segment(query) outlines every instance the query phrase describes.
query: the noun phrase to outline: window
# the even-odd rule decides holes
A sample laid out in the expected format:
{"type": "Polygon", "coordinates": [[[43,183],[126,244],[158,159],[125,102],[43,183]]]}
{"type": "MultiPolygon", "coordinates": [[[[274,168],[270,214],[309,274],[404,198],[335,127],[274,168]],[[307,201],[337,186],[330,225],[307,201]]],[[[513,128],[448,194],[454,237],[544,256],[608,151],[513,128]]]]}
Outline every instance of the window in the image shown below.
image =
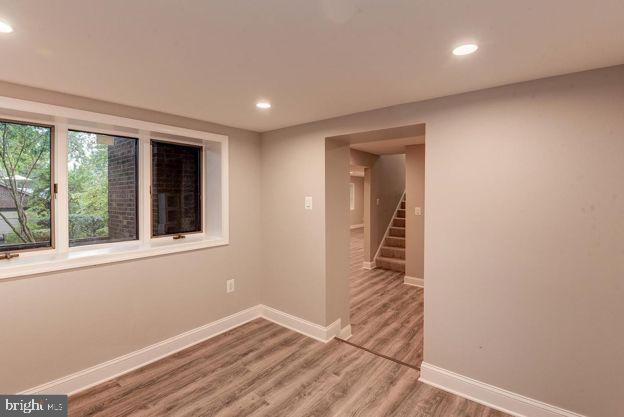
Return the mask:
{"type": "Polygon", "coordinates": [[[152,140],[152,170],[151,193],[152,215],[152,236],[177,235],[202,231],[202,148],[197,146],[152,140]]]}
{"type": "Polygon", "coordinates": [[[78,268],[225,245],[229,244],[228,187],[228,136],[196,130],[0,96],[0,279],[78,268]]]}
{"type": "Polygon", "coordinates": [[[355,188],[354,183],[350,183],[349,185],[350,195],[350,210],[355,210],[355,188]]]}
{"type": "Polygon", "coordinates": [[[0,121],[0,252],[50,247],[53,247],[53,207],[51,199],[53,189],[52,170],[52,141],[53,127],[18,122],[0,121]]]}
{"type": "Polygon", "coordinates": [[[107,135],[71,130],[68,133],[68,189],[69,211],[69,246],[78,246],[110,242],[115,242],[138,239],[138,140],[134,138],[107,135]]]}

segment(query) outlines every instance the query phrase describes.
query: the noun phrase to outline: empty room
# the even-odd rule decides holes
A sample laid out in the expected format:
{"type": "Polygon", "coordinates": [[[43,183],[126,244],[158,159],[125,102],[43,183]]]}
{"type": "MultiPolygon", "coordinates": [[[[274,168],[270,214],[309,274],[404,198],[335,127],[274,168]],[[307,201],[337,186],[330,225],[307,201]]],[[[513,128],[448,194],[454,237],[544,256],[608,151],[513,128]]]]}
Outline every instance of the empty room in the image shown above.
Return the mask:
{"type": "Polygon", "coordinates": [[[373,0],[210,1],[188,0],[0,0],[0,416],[209,416],[620,417],[624,415],[624,125],[624,2],[618,0],[493,1],[373,0]]]}

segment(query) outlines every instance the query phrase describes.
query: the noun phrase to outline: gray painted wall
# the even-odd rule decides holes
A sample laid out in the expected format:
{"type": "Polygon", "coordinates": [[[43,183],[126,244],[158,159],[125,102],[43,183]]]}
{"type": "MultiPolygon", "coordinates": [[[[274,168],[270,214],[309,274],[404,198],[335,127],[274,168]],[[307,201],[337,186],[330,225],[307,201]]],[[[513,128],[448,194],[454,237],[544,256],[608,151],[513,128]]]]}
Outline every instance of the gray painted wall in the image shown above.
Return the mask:
{"type": "Polygon", "coordinates": [[[144,110],[0,82],[0,95],[9,96],[229,135],[230,189],[230,245],[226,246],[56,273],[52,273],[0,281],[0,376],[0,392],[17,392],[98,364],[211,322],[259,303],[262,276],[257,270],[261,262],[260,235],[260,139],[256,133],[144,110]],[[236,278],[236,292],[227,295],[225,281],[230,278],[236,278]]]}
{"type": "MultiPolygon", "coordinates": [[[[480,381],[590,416],[614,416],[621,412],[619,397],[624,390],[624,362],[616,360],[624,353],[621,319],[624,315],[623,255],[624,251],[624,162],[624,65],[351,115],[262,134],[263,156],[268,161],[288,158],[294,170],[282,163],[272,169],[264,161],[263,194],[274,193],[291,198],[297,204],[282,204],[277,213],[268,207],[263,211],[265,264],[281,263],[282,270],[270,269],[270,282],[278,288],[281,309],[316,320],[315,293],[309,289],[320,289],[331,272],[317,268],[324,263],[324,252],[317,249],[323,238],[325,213],[299,210],[305,192],[321,193],[325,185],[338,179],[323,177],[325,137],[425,122],[427,127],[425,230],[425,361],[480,381]],[[282,231],[298,227],[299,233],[291,238],[282,231]],[[278,218],[283,222],[277,233],[272,227],[278,218]],[[293,285],[292,280],[301,280],[305,285],[293,285]],[[276,257],[282,251],[290,256],[276,257]]],[[[339,244],[348,246],[348,238],[339,244]]]]}
{"type": "Polygon", "coordinates": [[[140,348],[261,302],[317,323],[326,324],[347,313],[341,262],[327,257],[328,248],[348,248],[348,216],[343,214],[348,200],[348,179],[348,153],[337,150],[327,157],[326,137],[422,122],[427,124],[425,232],[425,361],[432,364],[511,391],[587,415],[607,417],[620,413],[619,395],[624,391],[624,342],[621,323],[624,312],[624,262],[624,199],[621,192],[624,185],[624,65],[361,113],[262,134],[261,144],[256,133],[0,82],[0,94],[228,134],[230,138],[230,196],[231,246],[0,282],[0,328],[3,332],[0,367],[11,379],[0,378],[0,392],[17,391],[93,365],[140,348]],[[226,297],[224,280],[236,276],[237,292],[226,297]],[[345,226],[336,233],[328,233],[327,224],[338,224],[343,215],[345,226]],[[314,197],[314,210],[304,210],[304,196],[314,197]],[[345,190],[329,202],[326,190],[345,190]]]}
{"type": "Polygon", "coordinates": [[[425,199],[425,145],[414,145],[406,147],[406,269],[405,274],[410,277],[417,278],[424,278],[424,223],[425,215],[424,211],[425,199]],[[415,215],[415,207],[421,208],[421,215],[415,215]]]}

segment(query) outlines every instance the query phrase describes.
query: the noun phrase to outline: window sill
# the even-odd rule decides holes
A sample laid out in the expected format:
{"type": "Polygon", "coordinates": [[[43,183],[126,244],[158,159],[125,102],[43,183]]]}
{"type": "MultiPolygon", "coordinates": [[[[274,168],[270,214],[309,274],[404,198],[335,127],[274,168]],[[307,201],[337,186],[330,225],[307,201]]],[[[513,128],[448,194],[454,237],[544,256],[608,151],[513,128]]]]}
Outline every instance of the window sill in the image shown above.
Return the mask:
{"type": "Polygon", "coordinates": [[[107,245],[103,247],[88,246],[75,248],[65,253],[57,253],[52,251],[27,253],[17,258],[0,261],[0,280],[50,272],[68,270],[98,265],[151,257],[227,245],[229,244],[228,240],[222,237],[206,237],[201,236],[189,236],[183,241],[167,239],[155,239],[148,243],[134,242],[124,242],[113,245],[107,245]]]}

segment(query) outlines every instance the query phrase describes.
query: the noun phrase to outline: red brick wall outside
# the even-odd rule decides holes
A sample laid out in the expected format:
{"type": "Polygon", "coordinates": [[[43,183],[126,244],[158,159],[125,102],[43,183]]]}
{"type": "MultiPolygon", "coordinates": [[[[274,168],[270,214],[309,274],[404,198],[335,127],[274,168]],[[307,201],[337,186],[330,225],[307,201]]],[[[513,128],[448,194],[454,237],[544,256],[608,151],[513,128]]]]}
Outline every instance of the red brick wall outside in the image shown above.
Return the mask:
{"type": "Polygon", "coordinates": [[[108,207],[109,213],[108,224],[109,240],[126,240],[138,238],[137,227],[137,140],[115,137],[113,146],[108,146],[108,207]]]}

